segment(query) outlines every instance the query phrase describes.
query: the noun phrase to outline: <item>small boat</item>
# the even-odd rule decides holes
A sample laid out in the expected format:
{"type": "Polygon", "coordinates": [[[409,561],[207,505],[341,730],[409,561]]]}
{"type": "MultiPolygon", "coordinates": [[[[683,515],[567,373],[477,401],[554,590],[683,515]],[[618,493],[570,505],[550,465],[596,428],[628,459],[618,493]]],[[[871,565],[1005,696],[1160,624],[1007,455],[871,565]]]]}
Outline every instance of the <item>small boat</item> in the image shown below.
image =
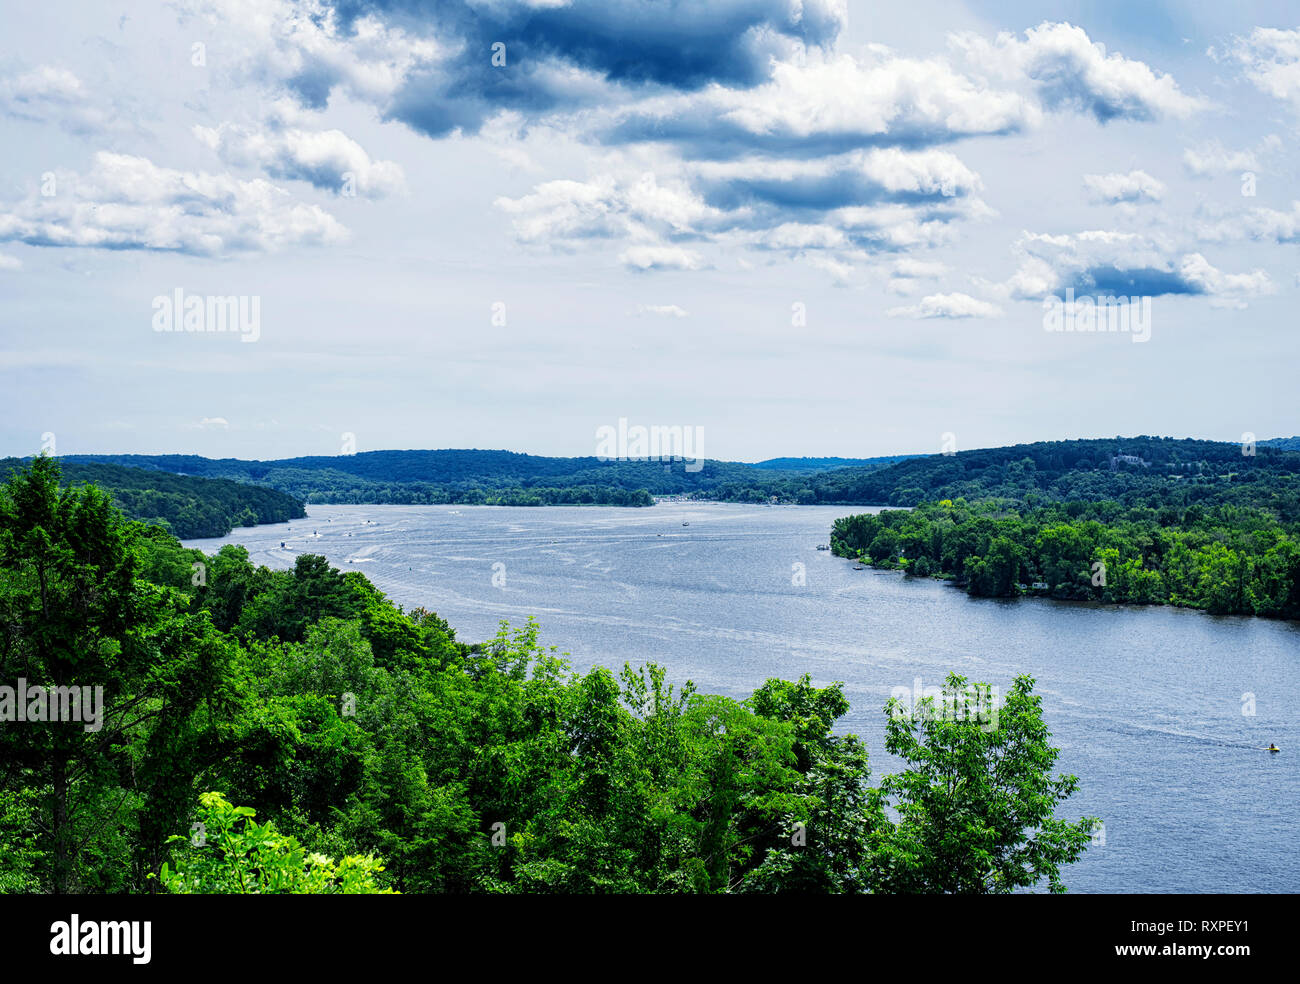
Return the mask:
{"type": "Polygon", "coordinates": [[[1275,744],[1271,744],[1267,750],[1271,753],[1276,753],[1280,752],[1280,748],[1278,748],[1275,744]]]}
{"type": "Polygon", "coordinates": [[[688,526],[690,525],[689,522],[684,522],[683,521],[682,526],[688,526]]]}
{"type": "Polygon", "coordinates": [[[855,566],[854,565],[853,570],[863,570],[866,568],[863,566],[855,566]]]}

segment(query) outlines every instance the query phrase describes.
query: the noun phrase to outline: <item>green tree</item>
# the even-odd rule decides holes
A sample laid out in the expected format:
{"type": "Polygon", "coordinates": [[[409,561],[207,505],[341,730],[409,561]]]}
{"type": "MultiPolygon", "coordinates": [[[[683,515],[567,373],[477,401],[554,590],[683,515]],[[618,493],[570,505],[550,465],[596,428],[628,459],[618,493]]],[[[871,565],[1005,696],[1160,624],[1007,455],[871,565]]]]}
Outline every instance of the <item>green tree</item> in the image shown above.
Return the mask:
{"type": "Polygon", "coordinates": [[[1004,893],[1037,885],[1045,879],[1051,892],[1064,892],[1060,868],[1076,860],[1085,850],[1096,822],[1088,817],[1072,823],[1055,818],[1055,808],[1074,792],[1079,781],[1073,776],[1051,776],[1059,750],[1051,746],[1031,677],[1019,677],[994,717],[964,679],[954,674],[946,679],[941,707],[928,697],[914,714],[894,698],[887,706],[886,750],[909,764],[903,772],[884,778],[877,797],[897,811],[897,822],[877,826],[872,834],[869,882],[874,891],[892,893],[1004,893]]]}
{"type": "MultiPolygon", "coordinates": [[[[15,779],[42,792],[41,811],[46,829],[41,846],[48,863],[46,882],[59,894],[77,888],[77,860],[103,830],[102,802],[116,784],[126,745],[162,711],[149,698],[160,694],[159,677],[167,660],[155,629],[176,612],[165,591],[136,580],[136,560],[129,543],[130,531],[103,491],[93,486],[59,492],[59,466],[53,458],[38,456],[28,469],[13,472],[0,495],[0,645],[0,678],[11,683],[22,677],[32,687],[77,689],[83,721],[44,721],[0,728],[0,763],[7,785],[15,779]],[[102,695],[98,725],[84,723],[85,713],[94,709],[97,694],[102,695]]],[[[127,803],[129,791],[115,797],[119,809],[127,803]]]]}

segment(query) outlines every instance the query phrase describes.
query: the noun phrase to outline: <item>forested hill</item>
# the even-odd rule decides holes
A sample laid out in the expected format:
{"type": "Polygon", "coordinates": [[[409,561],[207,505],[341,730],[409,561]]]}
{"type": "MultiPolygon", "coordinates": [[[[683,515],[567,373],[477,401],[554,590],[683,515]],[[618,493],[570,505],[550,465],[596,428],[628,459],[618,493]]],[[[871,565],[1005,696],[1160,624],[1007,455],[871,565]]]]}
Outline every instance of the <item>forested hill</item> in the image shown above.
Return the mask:
{"type": "MultiPolygon", "coordinates": [[[[313,502],[382,503],[451,503],[524,505],[567,504],[651,505],[655,495],[687,495],[731,501],[768,501],[775,495],[794,501],[789,490],[806,484],[801,476],[818,470],[811,464],[792,473],[740,463],[716,461],[605,460],[595,457],[547,457],[501,450],[402,450],[363,452],[349,455],[301,457],[268,461],[205,458],[191,455],[65,456],[67,462],[105,462],[185,474],[258,483],[313,502]]],[[[880,459],[877,468],[895,459],[880,459]]]]}
{"type": "Polygon", "coordinates": [[[862,459],[833,457],[788,457],[768,459],[756,463],[753,467],[766,470],[805,473],[813,473],[841,468],[859,466],[882,467],[912,457],[911,455],[896,455],[862,459]]]}
{"type": "MultiPolygon", "coordinates": [[[[61,463],[62,485],[70,487],[92,483],[109,492],[117,506],[130,518],[165,527],[180,538],[218,537],[226,535],[235,527],[281,522],[305,516],[304,503],[283,492],[229,480],[193,477],[102,462],[76,463],[63,459],[61,463]]],[[[22,464],[17,458],[0,459],[0,480],[6,479],[14,469],[22,464]]]]}
{"type": "Polygon", "coordinates": [[[817,503],[911,505],[926,501],[963,498],[973,501],[1000,498],[1026,502],[1113,500],[1131,506],[1182,508],[1193,505],[1248,505],[1268,508],[1286,523],[1300,519],[1300,452],[1274,448],[1262,442],[1251,450],[1235,443],[1142,436],[1138,437],[1046,442],[911,458],[881,469],[845,468],[807,478],[817,503]]]}
{"type": "Polygon", "coordinates": [[[1131,437],[1036,443],[939,455],[862,459],[867,464],[834,468],[841,459],[787,458],[752,464],[704,460],[698,469],[685,461],[604,460],[594,457],[556,458],[493,450],[398,450],[260,461],[179,455],[66,456],[62,461],[73,464],[106,463],[266,486],[308,502],[531,505],[564,504],[651,505],[653,496],[675,495],[734,502],[907,505],[943,498],[977,500],[997,498],[1025,501],[1115,500],[1131,506],[1254,505],[1269,507],[1284,521],[1300,518],[1300,453],[1261,442],[1248,454],[1236,443],[1151,437],[1131,437]]]}

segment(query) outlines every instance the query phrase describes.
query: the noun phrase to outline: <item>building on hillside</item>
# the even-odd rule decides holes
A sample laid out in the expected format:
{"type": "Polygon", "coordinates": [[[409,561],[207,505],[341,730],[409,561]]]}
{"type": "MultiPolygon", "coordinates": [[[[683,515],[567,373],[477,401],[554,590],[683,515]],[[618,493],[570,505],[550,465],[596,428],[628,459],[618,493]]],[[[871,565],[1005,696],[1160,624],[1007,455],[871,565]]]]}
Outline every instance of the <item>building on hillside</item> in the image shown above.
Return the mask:
{"type": "Polygon", "coordinates": [[[1144,460],[1139,456],[1120,453],[1110,457],[1110,470],[1115,471],[1122,465],[1131,465],[1143,467],[1149,467],[1150,463],[1144,460]]]}

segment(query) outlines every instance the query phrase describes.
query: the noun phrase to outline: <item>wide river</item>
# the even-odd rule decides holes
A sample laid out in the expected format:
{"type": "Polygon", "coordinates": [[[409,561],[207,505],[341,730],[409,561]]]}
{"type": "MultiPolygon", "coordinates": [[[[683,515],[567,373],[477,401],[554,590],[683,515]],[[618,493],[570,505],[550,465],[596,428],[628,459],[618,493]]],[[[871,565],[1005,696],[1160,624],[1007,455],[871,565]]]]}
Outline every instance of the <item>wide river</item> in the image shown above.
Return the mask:
{"type": "Polygon", "coordinates": [[[893,689],[938,686],[950,670],[1006,691],[1019,673],[1035,676],[1054,741],[1062,750],[1057,769],[1080,777],[1080,788],[1058,814],[1099,817],[1105,829],[1083,859],[1064,874],[1074,892],[1294,892],[1300,890],[1295,812],[1300,803],[1300,624],[1151,607],[1118,608],[1025,599],[1010,601],[974,599],[943,583],[864,569],[819,550],[835,518],[862,508],[662,503],[646,510],[600,507],[310,506],[308,519],[236,531],[226,538],[187,541],[210,553],[226,542],[243,543],[256,563],[286,569],[302,553],[320,553],[341,569],[362,571],[393,600],[407,608],[423,605],[449,620],[461,641],[485,640],[503,618],[516,625],[535,615],[545,644],[559,646],[577,670],[658,661],[675,681],[693,680],[700,690],[743,698],[767,678],[809,675],[818,686],[841,680],[853,705],[842,725],[868,742],[874,779],[898,766],[883,750],[883,706],[893,689]]]}

